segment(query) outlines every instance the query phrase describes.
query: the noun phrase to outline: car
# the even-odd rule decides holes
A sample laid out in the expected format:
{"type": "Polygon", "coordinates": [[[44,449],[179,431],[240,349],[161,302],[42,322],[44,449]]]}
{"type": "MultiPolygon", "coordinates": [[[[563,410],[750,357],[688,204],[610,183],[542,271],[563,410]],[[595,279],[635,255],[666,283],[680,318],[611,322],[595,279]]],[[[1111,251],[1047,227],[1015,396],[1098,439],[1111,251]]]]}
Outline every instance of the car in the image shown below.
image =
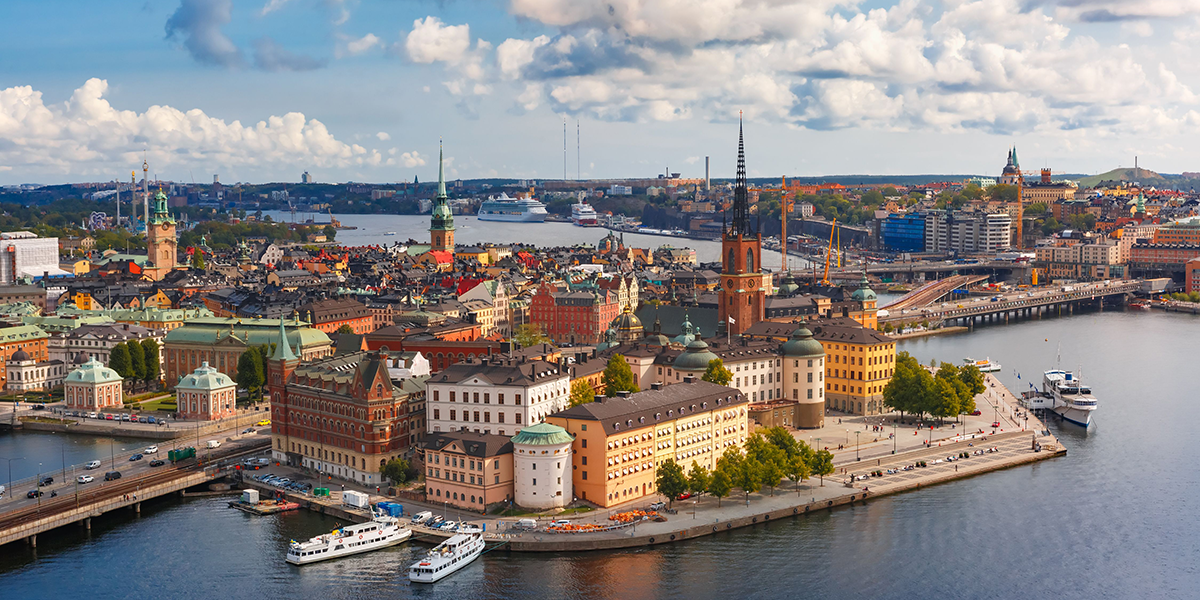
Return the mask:
{"type": "Polygon", "coordinates": [[[78,475],[76,478],[76,482],[80,484],[85,484],[94,481],[94,477],[89,475],[78,475]]]}
{"type": "Polygon", "coordinates": [[[691,497],[692,495],[690,492],[686,492],[681,494],[677,497],[677,500],[685,500],[691,497]]]}
{"type": "Polygon", "coordinates": [[[33,410],[45,410],[46,408],[44,404],[36,404],[33,406],[33,410]]]}
{"type": "Polygon", "coordinates": [[[104,415],[104,419],[107,420],[119,420],[114,418],[114,417],[115,416],[110,413],[105,413],[104,415]]]}
{"type": "Polygon", "coordinates": [[[130,415],[126,414],[121,414],[119,418],[119,420],[126,422],[130,421],[130,415]]]}
{"type": "Polygon", "coordinates": [[[52,476],[45,476],[38,480],[38,487],[43,487],[51,485],[55,482],[52,476]]]}
{"type": "Polygon", "coordinates": [[[118,471],[110,471],[105,474],[104,479],[106,481],[112,481],[121,478],[122,474],[118,471]]]}
{"type": "Polygon", "coordinates": [[[241,432],[243,434],[252,433],[256,431],[254,428],[250,427],[245,429],[241,432]]]}
{"type": "Polygon", "coordinates": [[[161,466],[165,464],[165,461],[164,461],[160,459],[157,459],[153,460],[148,463],[150,467],[156,467],[161,466]]]}
{"type": "Polygon", "coordinates": [[[40,490],[30,490],[27,494],[26,498],[37,498],[43,496],[45,493],[40,490]]]}
{"type": "Polygon", "coordinates": [[[664,502],[659,501],[653,503],[649,506],[650,510],[654,511],[658,511],[662,510],[666,506],[664,502]]]}
{"type": "Polygon", "coordinates": [[[139,461],[143,459],[144,457],[142,454],[138,453],[130,456],[128,460],[131,462],[135,461],[139,461]]]}
{"type": "Polygon", "coordinates": [[[151,445],[144,449],[143,452],[145,454],[153,454],[158,453],[159,449],[157,445],[151,445]]]}
{"type": "Polygon", "coordinates": [[[978,410],[976,410],[970,413],[973,416],[980,416],[982,413],[982,411],[978,410]]]}
{"type": "Polygon", "coordinates": [[[147,418],[147,417],[142,416],[144,417],[139,417],[135,420],[139,423],[147,423],[149,422],[147,418]]]}
{"type": "Polygon", "coordinates": [[[565,519],[560,519],[552,522],[550,526],[563,526],[570,525],[572,521],[565,519]]]}
{"type": "Polygon", "coordinates": [[[94,460],[85,464],[85,469],[92,470],[100,467],[102,463],[98,460],[94,460]]]}
{"type": "Polygon", "coordinates": [[[1000,423],[998,422],[993,422],[991,425],[991,427],[996,428],[1000,427],[1000,423]]]}
{"type": "Polygon", "coordinates": [[[155,424],[159,422],[159,420],[152,416],[147,418],[147,422],[153,424],[155,424]]]}
{"type": "Polygon", "coordinates": [[[89,418],[97,418],[97,413],[95,412],[90,412],[85,415],[89,418]]]}
{"type": "Polygon", "coordinates": [[[259,420],[255,425],[258,426],[267,426],[271,425],[271,420],[269,419],[259,420]]]}
{"type": "Polygon", "coordinates": [[[438,524],[443,522],[445,519],[445,517],[441,515],[436,515],[426,521],[426,525],[432,528],[436,528],[438,524]]]}

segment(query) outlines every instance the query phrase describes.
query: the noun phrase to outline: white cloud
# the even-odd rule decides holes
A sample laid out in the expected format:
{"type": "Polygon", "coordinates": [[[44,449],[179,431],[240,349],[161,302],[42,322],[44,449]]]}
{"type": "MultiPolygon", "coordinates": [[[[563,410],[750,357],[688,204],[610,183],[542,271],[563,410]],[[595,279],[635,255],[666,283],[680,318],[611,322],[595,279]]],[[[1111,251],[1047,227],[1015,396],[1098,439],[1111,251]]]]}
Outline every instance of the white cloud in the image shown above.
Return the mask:
{"type": "Polygon", "coordinates": [[[455,64],[462,62],[470,46],[469,25],[448,26],[435,16],[428,16],[424,19],[414,20],[413,28],[406,37],[405,49],[412,62],[428,64],[439,61],[455,64]]]}
{"type": "Polygon", "coordinates": [[[384,132],[377,132],[379,133],[375,134],[378,139],[382,141],[387,141],[391,139],[391,137],[388,133],[384,132]]]}
{"type": "Polygon", "coordinates": [[[416,151],[406,152],[401,154],[400,161],[406,168],[412,168],[420,166],[425,166],[427,163],[426,159],[416,151]]]}
{"type": "Polygon", "coordinates": [[[262,8],[260,12],[260,16],[264,16],[281,8],[291,0],[269,0],[262,8]]]}
{"type": "Polygon", "coordinates": [[[30,173],[81,174],[113,173],[138,160],[144,147],[149,150],[159,172],[199,164],[250,171],[262,167],[287,168],[297,163],[321,167],[377,166],[382,158],[379,152],[337,140],[320,121],[295,112],[270,117],[251,125],[210,117],[199,109],[181,110],[167,106],[154,105],[142,112],[115,109],[104,97],[108,82],[94,77],[73,92],[68,101],[46,105],[42,93],[27,85],[0,90],[0,138],[7,142],[0,147],[0,164],[17,167],[30,173]]]}
{"type": "Polygon", "coordinates": [[[382,47],[382,40],[377,36],[372,33],[368,33],[360,38],[347,38],[339,48],[339,57],[357,55],[361,54],[378,47],[382,47]]]}

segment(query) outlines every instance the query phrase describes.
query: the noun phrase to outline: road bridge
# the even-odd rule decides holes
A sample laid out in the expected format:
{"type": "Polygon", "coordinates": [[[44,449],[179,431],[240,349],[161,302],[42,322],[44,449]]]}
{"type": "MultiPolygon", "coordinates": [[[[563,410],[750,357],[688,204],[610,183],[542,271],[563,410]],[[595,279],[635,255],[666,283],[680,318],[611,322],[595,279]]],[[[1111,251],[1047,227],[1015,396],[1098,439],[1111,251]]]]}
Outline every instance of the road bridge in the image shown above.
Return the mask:
{"type": "Polygon", "coordinates": [[[959,289],[965,289],[974,284],[988,279],[987,275],[956,275],[943,279],[932,281],[926,284],[885,306],[890,311],[912,308],[920,308],[937,302],[946,296],[959,289]]]}
{"type": "MultiPolygon", "coordinates": [[[[969,263],[960,263],[945,261],[922,261],[916,262],[872,264],[865,267],[868,275],[891,281],[906,281],[910,282],[943,278],[948,274],[988,275],[995,281],[1026,280],[1032,267],[1028,262],[1002,261],[985,261],[969,263]]],[[[864,267],[860,265],[831,269],[830,278],[843,281],[856,280],[860,278],[864,267]]]]}
{"type": "Polygon", "coordinates": [[[1077,307],[1088,306],[1103,308],[1104,301],[1123,303],[1125,299],[1139,290],[1141,282],[1136,280],[1106,283],[1077,284],[1049,290],[1024,290],[999,296],[998,300],[979,298],[972,301],[953,302],[919,309],[903,309],[878,318],[881,324],[888,323],[898,326],[925,321],[970,326],[978,322],[1002,319],[1006,322],[1012,317],[1045,315],[1055,311],[1061,315],[1064,311],[1071,315],[1077,307]]]}

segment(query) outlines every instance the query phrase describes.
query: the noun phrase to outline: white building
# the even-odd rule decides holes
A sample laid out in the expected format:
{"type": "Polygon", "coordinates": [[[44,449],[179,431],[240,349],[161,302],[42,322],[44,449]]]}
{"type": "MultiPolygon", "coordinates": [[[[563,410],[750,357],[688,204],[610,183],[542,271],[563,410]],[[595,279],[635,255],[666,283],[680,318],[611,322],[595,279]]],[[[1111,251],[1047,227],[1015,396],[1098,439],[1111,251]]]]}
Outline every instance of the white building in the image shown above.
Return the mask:
{"type": "Polygon", "coordinates": [[[228,375],[221,373],[204,361],[194,372],[182,378],[175,386],[178,406],[177,415],[182,418],[204,420],[216,420],[235,416],[236,404],[236,384],[228,375]]]}
{"type": "Polygon", "coordinates": [[[24,231],[0,233],[0,285],[12,285],[22,276],[41,277],[45,274],[56,276],[64,276],[70,274],[59,268],[59,246],[57,238],[39,238],[35,233],[24,231]]]}
{"type": "Polygon", "coordinates": [[[512,437],[514,474],[514,498],[517,505],[527,508],[547,509],[564,507],[572,501],[572,445],[575,438],[562,427],[548,423],[540,423],[523,429],[516,435],[512,437]]]}
{"type": "Polygon", "coordinates": [[[16,350],[5,364],[6,375],[5,392],[48,391],[63,384],[66,373],[66,366],[62,360],[36,361],[24,350],[16,350]]]}
{"type": "Polygon", "coordinates": [[[926,215],[926,252],[943,252],[952,251],[962,253],[994,252],[1009,248],[1012,232],[1012,217],[1006,213],[988,213],[931,211],[926,215]]]}
{"type": "Polygon", "coordinates": [[[400,353],[390,353],[385,356],[388,367],[389,377],[394,381],[406,380],[415,377],[428,376],[431,372],[431,367],[429,362],[420,352],[411,351],[400,353]]]}
{"type": "Polygon", "coordinates": [[[492,358],[487,360],[469,360],[452,364],[429,379],[427,384],[426,411],[427,433],[463,430],[512,436],[526,426],[542,422],[547,415],[569,406],[569,375],[554,363],[538,360],[492,358]]]}
{"type": "Polygon", "coordinates": [[[164,366],[161,348],[167,330],[150,328],[122,323],[82,325],[67,333],[51,337],[48,343],[49,359],[67,362],[82,352],[89,357],[107,365],[110,359],[111,350],[118,344],[135,341],[139,343],[147,339],[155,339],[159,346],[159,354],[156,358],[159,362],[160,373],[164,366]]]}

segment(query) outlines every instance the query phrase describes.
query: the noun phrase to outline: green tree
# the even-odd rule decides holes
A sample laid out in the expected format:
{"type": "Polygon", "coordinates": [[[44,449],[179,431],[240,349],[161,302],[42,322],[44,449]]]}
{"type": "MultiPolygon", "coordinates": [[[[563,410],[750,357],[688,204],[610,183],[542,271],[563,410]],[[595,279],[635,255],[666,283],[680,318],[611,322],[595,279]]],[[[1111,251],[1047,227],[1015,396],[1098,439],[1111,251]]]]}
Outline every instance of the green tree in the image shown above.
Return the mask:
{"type": "Polygon", "coordinates": [[[571,383],[569,401],[570,399],[570,406],[576,406],[593,401],[595,396],[595,390],[590,382],[585,379],[578,379],[571,383]]]}
{"type": "Polygon", "coordinates": [[[988,188],[987,192],[990,197],[996,200],[1004,202],[1015,202],[1018,198],[1018,191],[1017,186],[1008,184],[999,184],[988,188]]]}
{"type": "Polygon", "coordinates": [[[812,470],[807,459],[802,455],[799,454],[788,459],[784,473],[795,485],[798,495],[800,487],[798,484],[811,475],[812,470]]]}
{"type": "Polygon", "coordinates": [[[706,370],[701,379],[704,381],[718,384],[724,386],[728,385],[732,379],[733,373],[728,369],[723,366],[723,362],[719,357],[710,361],[706,370]]]}
{"type": "Polygon", "coordinates": [[[834,473],[833,457],[832,453],[827,450],[821,449],[813,453],[810,468],[811,473],[820,476],[820,484],[823,488],[823,477],[834,473]]]}
{"type": "Polygon", "coordinates": [[[265,381],[262,357],[259,350],[254,346],[244,351],[239,357],[237,367],[237,382],[239,386],[247,390],[248,395],[259,390],[265,381]]]}
{"type": "Polygon", "coordinates": [[[146,370],[146,375],[145,379],[149,381],[157,381],[160,376],[160,348],[158,342],[151,337],[141,341],[141,345],[144,357],[146,370]]]}
{"type": "Polygon", "coordinates": [[[632,370],[622,354],[615,354],[609,360],[602,374],[602,381],[605,387],[605,396],[616,396],[618,391],[628,391],[632,393],[638,392],[639,388],[634,381],[632,370]]]}
{"type": "Polygon", "coordinates": [[[1044,216],[1048,209],[1046,203],[1038,203],[1032,203],[1023,210],[1023,215],[1034,217],[1044,216]]]}
{"type": "Polygon", "coordinates": [[[733,486],[732,481],[728,473],[718,470],[712,473],[707,490],[708,493],[718,499],[718,506],[721,507],[721,499],[729,494],[733,486]]]}
{"type": "Polygon", "coordinates": [[[409,463],[402,459],[394,458],[385,464],[381,470],[381,474],[395,484],[400,485],[404,484],[408,479],[408,475],[410,468],[409,463]]]}
{"type": "Polygon", "coordinates": [[[685,475],[681,466],[676,463],[673,459],[667,459],[657,470],[655,484],[658,492],[667,496],[669,504],[673,502],[677,497],[688,489],[688,479],[685,475]]]}
{"type": "Polygon", "coordinates": [[[760,463],[761,465],[760,474],[761,482],[771,488],[771,495],[774,496],[775,489],[781,482],[785,474],[786,461],[780,452],[778,458],[783,459],[782,463],[778,460],[772,460],[760,463]]]}
{"type": "Polygon", "coordinates": [[[983,375],[975,365],[967,365],[959,370],[959,377],[966,389],[966,395],[960,399],[962,413],[970,413],[976,411],[975,396],[984,393],[987,389],[983,375]]]}
{"type": "Polygon", "coordinates": [[[125,379],[131,379],[134,375],[132,367],[132,361],[128,347],[125,343],[120,343],[113,347],[110,353],[108,366],[125,379]]]}
{"type": "Polygon", "coordinates": [[[958,394],[953,384],[945,379],[934,379],[933,396],[935,403],[929,412],[940,419],[945,417],[959,414],[959,403],[958,394]]]}
{"type": "Polygon", "coordinates": [[[195,248],[192,254],[191,263],[191,267],[201,270],[205,270],[206,265],[203,253],[199,248],[195,248]]]}
{"type": "Polygon", "coordinates": [[[335,333],[340,334],[353,334],[355,333],[353,329],[350,325],[346,324],[342,324],[336,331],[335,333]]]}
{"type": "Polygon", "coordinates": [[[332,242],[336,239],[337,231],[332,225],[327,225],[323,228],[322,232],[326,237],[328,242],[332,242]]]}
{"type": "Polygon", "coordinates": [[[529,347],[544,343],[551,343],[551,339],[545,335],[542,329],[539,325],[532,323],[528,323],[517,326],[512,339],[522,347],[529,347]]]}
{"type": "Polygon", "coordinates": [[[130,361],[133,377],[140,380],[146,380],[147,371],[144,351],[140,343],[136,341],[131,341],[126,343],[131,361],[130,361]]]}
{"type": "Polygon", "coordinates": [[[1063,225],[1054,217],[1050,217],[1044,221],[1041,227],[1041,230],[1044,235],[1049,235],[1063,229],[1063,225]]]}
{"type": "Polygon", "coordinates": [[[894,197],[900,194],[894,186],[885,186],[879,191],[883,197],[894,197]]]}
{"type": "Polygon", "coordinates": [[[926,369],[920,365],[918,361],[907,352],[902,351],[897,354],[892,378],[883,390],[884,406],[901,413],[921,414],[927,411],[931,405],[929,392],[932,381],[932,377],[926,369]]]}
{"type": "Polygon", "coordinates": [[[694,494],[701,494],[708,490],[711,478],[711,474],[707,468],[701,465],[696,461],[693,461],[691,468],[688,474],[688,490],[694,494]]]}

